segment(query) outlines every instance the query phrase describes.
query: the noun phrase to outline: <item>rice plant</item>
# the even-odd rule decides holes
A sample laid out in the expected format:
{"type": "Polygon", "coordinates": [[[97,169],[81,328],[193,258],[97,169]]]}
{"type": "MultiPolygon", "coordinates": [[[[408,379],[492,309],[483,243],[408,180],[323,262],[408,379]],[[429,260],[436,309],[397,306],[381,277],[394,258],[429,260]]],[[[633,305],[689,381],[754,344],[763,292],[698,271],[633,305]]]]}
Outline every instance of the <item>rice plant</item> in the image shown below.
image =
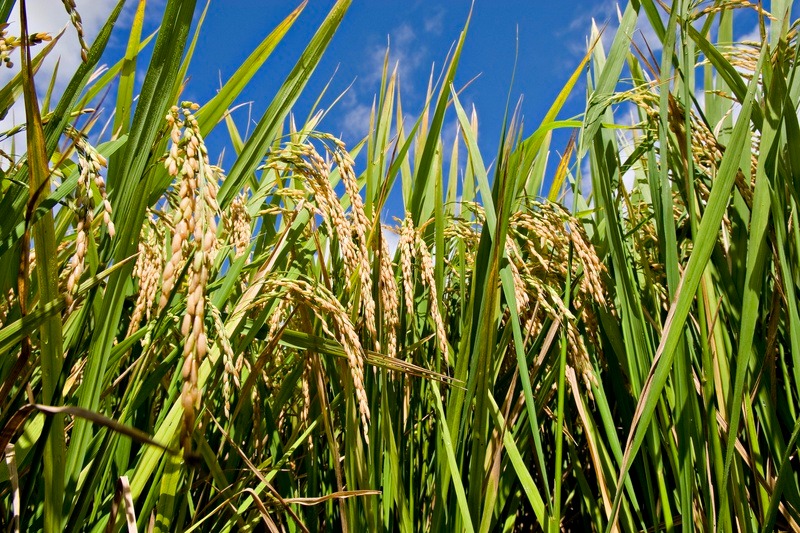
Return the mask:
{"type": "MultiPolygon", "coordinates": [[[[105,72],[94,75],[125,2],[120,0],[94,42],[86,43],[76,2],[63,1],[82,44],[82,62],[52,107],[53,85],[36,72],[59,38],[26,28],[26,2],[19,1],[20,37],[1,25],[0,61],[20,71],[0,92],[0,108],[24,102],[24,120],[5,134],[22,153],[2,153],[0,195],[0,436],[0,522],[7,531],[418,531],[800,531],[800,482],[796,454],[800,432],[800,328],[797,299],[800,150],[798,40],[790,2],[630,0],[624,7],[615,30],[592,27],[587,52],[539,125],[524,125],[518,112],[508,112],[496,154],[481,154],[477,113],[465,111],[454,83],[469,19],[415,123],[406,123],[398,74],[387,63],[364,141],[350,147],[323,129],[320,109],[299,125],[291,112],[351,2],[337,1],[249,135],[243,135],[227,111],[302,13],[304,3],[271,32],[209,102],[186,102],[181,95],[202,23],[193,0],[168,0],[151,57],[139,57],[146,1],[139,0],[123,56],[105,72]],[[737,43],[734,19],[746,12],[759,21],[760,41],[737,43]],[[228,133],[236,159],[223,162],[204,139],[217,127],[228,133]],[[585,113],[564,119],[563,102],[586,86],[585,113]],[[460,131],[452,146],[443,143],[445,117],[455,117],[460,131]],[[91,107],[104,94],[114,102],[113,119],[98,115],[91,107]],[[633,35],[647,23],[658,41],[642,46],[633,35]],[[403,219],[387,220],[387,205],[399,198],[403,219]],[[145,72],[140,93],[134,96],[136,72],[145,72]]],[[[0,0],[0,17],[7,22],[16,2],[0,0]]]]}

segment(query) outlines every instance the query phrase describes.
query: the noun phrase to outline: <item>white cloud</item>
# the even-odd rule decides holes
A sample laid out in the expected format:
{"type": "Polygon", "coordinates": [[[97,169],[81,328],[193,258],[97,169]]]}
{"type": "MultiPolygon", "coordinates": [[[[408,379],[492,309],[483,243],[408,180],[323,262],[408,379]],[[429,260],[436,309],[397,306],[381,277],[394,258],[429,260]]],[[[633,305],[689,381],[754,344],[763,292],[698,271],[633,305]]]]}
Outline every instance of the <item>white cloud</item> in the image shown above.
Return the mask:
{"type": "Polygon", "coordinates": [[[415,78],[414,73],[423,63],[427,54],[427,49],[419,43],[415,29],[409,23],[403,23],[392,31],[388,37],[387,46],[379,45],[370,47],[366,61],[366,71],[361,78],[363,85],[375,86],[381,79],[388,45],[388,66],[390,73],[396,65],[398,75],[406,92],[414,89],[412,83],[415,78]]]}
{"type": "MultiPolygon", "coordinates": [[[[360,141],[369,131],[370,117],[380,85],[385,63],[388,68],[388,77],[396,70],[399,85],[405,98],[416,96],[418,89],[413,82],[420,77],[414,74],[423,64],[427,56],[427,49],[419,44],[417,32],[409,23],[402,23],[394,29],[388,37],[386,45],[366,46],[364,66],[358,78],[339,103],[343,114],[342,125],[342,136],[349,142],[360,141]]],[[[441,21],[437,22],[444,14],[442,9],[442,15],[434,14],[424,25],[425,31],[438,32],[441,21]]],[[[410,127],[408,122],[405,127],[410,127]]]]}
{"type": "Polygon", "coordinates": [[[358,99],[355,88],[351,87],[342,99],[341,104],[344,112],[344,116],[341,122],[342,134],[345,140],[349,142],[354,143],[362,139],[369,131],[371,113],[373,104],[368,104],[358,99]]]}
{"type": "Polygon", "coordinates": [[[751,30],[735,38],[739,42],[749,42],[747,41],[756,42],[761,42],[761,32],[760,27],[758,23],[756,23],[751,30]]]}
{"type": "Polygon", "coordinates": [[[426,33],[441,34],[443,27],[443,23],[446,12],[444,8],[439,7],[435,9],[431,9],[430,15],[425,18],[423,26],[426,33]]]}
{"type": "MultiPolygon", "coordinates": [[[[588,9],[584,9],[570,22],[565,30],[559,33],[561,37],[568,40],[568,49],[577,56],[581,56],[585,54],[590,42],[590,37],[593,26],[602,31],[601,43],[607,54],[617,32],[622,14],[619,4],[602,1],[598,2],[588,9]],[[577,39],[570,37],[582,33],[585,37],[583,44],[577,39]]],[[[662,50],[662,45],[644,12],[640,12],[635,31],[629,37],[639,48],[644,55],[649,56],[648,48],[655,54],[662,50]]],[[[661,13],[663,21],[664,13],[661,13]]]]}
{"type": "MultiPolygon", "coordinates": [[[[565,44],[568,50],[577,56],[583,56],[586,52],[588,45],[590,33],[594,24],[601,28],[608,22],[610,26],[613,22],[612,17],[616,17],[616,9],[615,4],[607,2],[600,2],[589,8],[582,8],[576,15],[567,25],[564,29],[556,32],[556,34],[565,44]],[[583,40],[579,37],[581,34],[586,38],[583,40]]],[[[609,33],[612,28],[605,28],[603,36],[603,40],[608,39],[609,34],[613,36],[613,32],[609,33]]]]}
{"type": "Polygon", "coordinates": [[[399,236],[396,232],[394,227],[390,229],[386,227],[382,233],[383,238],[386,239],[388,248],[390,253],[390,256],[394,256],[398,247],[399,241],[399,236]]]}
{"type": "MultiPolygon", "coordinates": [[[[80,46],[75,29],[71,25],[69,17],[61,2],[49,2],[46,8],[42,7],[43,1],[28,2],[28,32],[46,32],[54,35],[66,27],[66,29],[55,48],[44,62],[37,76],[40,86],[46,86],[50,79],[56,60],[60,59],[57,87],[65,85],[69,80],[71,74],[77,69],[81,62],[80,46]]],[[[114,0],[94,0],[90,2],[81,2],[78,8],[81,18],[86,41],[90,44],[99,32],[116,3],[114,0]]],[[[12,11],[9,20],[10,26],[9,31],[15,35],[21,35],[19,9],[18,3],[12,11]]],[[[0,71],[0,84],[5,84],[19,71],[15,68],[0,71]]],[[[14,58],[15,65],[18,60],[14,58]]],[[[39,50],[34,49],[34,54],[39,50]]]]}
{"type": "MultiPolygon", "coordinates": [[[[42,6],[43,0],[28,3],[27,20],[29,33],[49,33],[54,36],[64,29],[64,33],[54,48],[44,60],[35,78],[38,97],[42,98],[53,76],[55,65],[59,63],[52,102],[55,103],[81,62],[81,50],[76,31],[70,22],[69,16],[60,2],[48,2],[46,8],[42,6]]],[[[78,8],[81,18],[85,38],[90,47],[116,3],[114,0],[94,0],[90,2],[80,2],[78,8]]],[[[20,97],[12,107],[5,118],[0,121],[0,131],[6,131],[18,124],[24,122],[24,103],[20,97]]],[[[19,50],[11,57],[15,65],[11,68],[0,67],[0,86],[7,84],[20,70],[19,50]]],[[[21,34],[19,7],[16,3],[9,17],[9,33],[17,36],[21,34]]],[[[16,150],[20,153],[24,152],[26,144],[24,135],[16,135],[16,150]]],[[[10,139],[5,139],[0,144],[0,149],[8,151],[12,144],[10,139]]],[[[34,56],[42,49],[44,45],[38,45],[31,50],[34,56]]]]}

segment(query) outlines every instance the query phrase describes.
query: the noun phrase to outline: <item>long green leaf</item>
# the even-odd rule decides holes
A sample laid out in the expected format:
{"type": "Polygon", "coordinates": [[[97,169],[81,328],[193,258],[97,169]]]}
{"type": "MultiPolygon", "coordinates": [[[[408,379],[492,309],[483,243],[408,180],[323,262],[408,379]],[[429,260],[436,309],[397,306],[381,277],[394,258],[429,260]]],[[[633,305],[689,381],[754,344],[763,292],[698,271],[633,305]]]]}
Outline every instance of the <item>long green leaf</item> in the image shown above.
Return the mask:
{"type": "MultiPolygon", "coordinates": [[[[617,484],[620,488],[627,476],[632,461],[639,449],[650,424],[658,401],[669,375],[676,348],[683,334],[683,329],[704,270],[716,243],[716,236],[730,197],[731,190],[739,169],[739,156],[748,137],[752,109],[760,70],[764,56],[763,52],[756,68],[756,74],[750,84],[732,135],[730,143],[723,158],[700,225],[695,245],[664,326],[663,336],[637,405],[630,431],[617,484]]],[[[615,524],[623,491],[619,490],[615,498],[608,530],[615,524]]]]}
{"type": "Polygon", "coordinates": [[[225,208],[254,172],[279,132],[283,122],[308,81],[339,25],[352,0],[338,0],[322,23],[260,120],[252,135],[247,141],[219,191],[218,197],[221,206],[225,208]]]}

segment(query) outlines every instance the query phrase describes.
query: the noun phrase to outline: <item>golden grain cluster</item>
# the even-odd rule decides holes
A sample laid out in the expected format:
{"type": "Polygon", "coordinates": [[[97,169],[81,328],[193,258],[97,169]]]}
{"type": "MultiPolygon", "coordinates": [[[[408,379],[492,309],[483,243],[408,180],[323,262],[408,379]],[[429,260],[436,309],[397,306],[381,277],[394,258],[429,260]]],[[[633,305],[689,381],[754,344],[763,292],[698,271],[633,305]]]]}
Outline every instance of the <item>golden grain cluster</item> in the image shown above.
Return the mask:
{"type": "Polygon", "coordinates": [[[0,91],[0,114],[15,123],[1,134],[0,216],[0,523],[10,531],[504,531],[800,531],[800,483],[794,469],[800,436],[800,272],[798,37],[791,3],[625,1],[609,40],[592,24],[587,52],[539,125],[523,124],[521,110],[511,114],[496,145],[463,106],[458,65],[469,31],[462,32],[439,80],[431,79],[418,120],[410,121],[398,69],[385,67],[363,139],[348,145],[328,132],[336,115],[301,97],[351,2],[337,0],[303,51],[276,46],[300,19],[305,1],[279,25],[204,104],[189,102],[193,56],[201,54],[204,20],[192,0],[140,1],[130,14],[118,3],[91,44],[76,0],[62,0],[80,44],[82,60],[65,85],[44,75],[58,39],[26,27],[26,2],[0,2],[0,61],[13,71],[0,91]],[[260,119],[243,127],[236,102],[275,50],[300,56],[260,119]],[[154,9],[164,16],[152,48],[146,35],[154,9]],[[15,19],[27,38],[8,34],[15,19]],[[214,144],[228,134],[231,151],[214,144]]]}

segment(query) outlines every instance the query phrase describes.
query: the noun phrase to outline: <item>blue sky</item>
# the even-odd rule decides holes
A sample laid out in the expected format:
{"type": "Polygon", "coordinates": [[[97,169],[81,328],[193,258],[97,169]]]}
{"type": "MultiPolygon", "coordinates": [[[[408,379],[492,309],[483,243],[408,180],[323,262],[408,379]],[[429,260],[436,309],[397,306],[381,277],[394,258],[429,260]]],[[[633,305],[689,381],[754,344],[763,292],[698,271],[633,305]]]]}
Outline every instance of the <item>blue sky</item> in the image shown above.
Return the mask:
{"type": "MultiPolygon", "coordinates": [[[[512,107],[524,96],[522,107],[527,133],[533,130],[582,56],[593,16],[601,23],[615,18],[615,4],[601,0],[583,0],[555,3],[532,0],[476,0],[456,80],[458,89],[473,80],[460,97],[466,109],[475,106],[479,119],[479,140],[485,161],[493,161],[510,89],[512,107]],[[515,81],[511,84],[517,45],[520,51],[515,81]]],[[[318,128],[341,136],[351,147],[367,134],[373,97],[379,91],[381,72],[388,44],[391,66],[398,65],[403,105],[409,128],[422,109],[431,71],[438,77],[447,56],[468,19],[471,2],[432,0],[354,0],[294,112],[302,121],[326,84],[332,83],[320,105],[326,109],[342,91],[348,90],[318,128]]],[[[256,47],[302,0],[212,0],[200,36],[183,98],[203,103],[208,101],[256,47]]],[[[237,101],[244,104],[233,115],[242,133],[259,119],[308,42],[336,1],[332,0],[309,0],[298,20],[237,101]]],[[[38,75],[40,93],[46,88],[56,57],[62,58],[56,90],[63,89],[80,60],[77,38],[64,9],[56,0],[28,1],[30,31],[65,32],[54,53],[38,75]]],[[[89,42],[95,36],[117,0],[77,0],[89,42]]],[[[136,0],[129,0],[109,43],[105,63],[116,62],[124,53],[136,0]]],[[[229,169],[234,159],[225,126],[217,128],[207,139],[212,161],[224,150],[223,168],[229,169]]],[[[166,0],[148,0],[144,36],[157,29],[166,0]]],[[[584,95],[579,91],[567,104],[566,116],[582,112],[584,95]]],[[[453,113],[445,120],[444,139],[449,147],[457,131],[453,113]]],[[[0,123],[0,131],[10,128],[24,116],[21,106],[0,123]]],[[[403,213],[398,190],[389,201],[387,217],[403,213]]],[[[14,73],[0,68],[0,84],[14,73]]],[[[145,56],[140,62],[139,81],[144,79],[145,56]]],[[[114,107],[112,94],[101,109],[114,107]]],[[[24,139],[18,136],[16,150],[24,149],[24,139]]],[[[9,21],[18,23],[16,7],[9,21]]],[[[198,0],[197,19],[205,2],[198,0]]],[[[109,118],[107,110],[101,123],[109,118]]]]}
{"type": "MultiPolygon", "coordinates": [[[[516,0],[476,1],[456,81],[458,88],[478,76],[463,93],[462,102],[465,106],[475,105],[479,117],[481,146],[493,154],[510,88],[513,106],[521,95],[524,99],[522,107],[528,130],[539,121],[582,56],[592,15],[602,22],[614,15],[612,3],[594,0],[555,3],[516,0]],[[519,57],[515,83],[511,87],[517,37],[519,41],[519,57]]],[[[355,0],[297,108],[297,117],[303,117],[326,83],[334,79],[322,106],[328,104],[352,83],[352,87],[324,120],[322,129],[341,135],[351,145],[367,132],[370,107],[380,86],[380,75],[388,42],[391,66],[398,62],[404,110],[413,118],[421,110],[431,69],[438,74],[448,53],[467,20],[471,3],[463,1],[380,0],[366,1],[355,0]]],[[[214,49],[213,56],[194,65],[186,96],[203,101],[219,86],[219,78],[227,79],[262,37],[297,5],[295,1],[264,2],[230,0],[212,3],[199,48],[214,49]]],[[[258,118],[304,46],[334,2],[329,0],[312,0],[273,57],[243,95],[241,101],[252,101],[253,118],[258,118]]],[[[583,109],[580,93],[569,104],[567,114],[577,114],[583,109]]],[[[235,117],[240,125],[247,122],[248,109],[241,109],[235,117]]],[[[455,131],[453,118],[445,125],[446,133],[455,131]]]]}
{"type": "MultiPolygon", "coordinates": [[[[608,23],[607,38],[613,36],[617,18],[617,3],[606,0],[579,0],[552,2],[537,0],[476,0],[456,80],[457,88],[474,79],[460,97],[465,107],[475,106],[479,119],[479,140],[485,161],[493,160],[509,92],[512,108],[521,97],[525,134],[531,134],[582,57],[593,18],[601,26],[608,23]],[[511,84],[517,45],[519,49],[516,76],[511,84]]],[[[404,110],[412,121],[420,113],[432,67],[437,77],[446,57],[468,18],[471,2],[464,0],[354,0],[294,112],[301,121],[324,87],[332,79],[331,86],[321,105],[327,108],[343,90],[350,88],[319,128],[341,136],[351,146],[367,133],[370,106],[380,86],[380,75],[388,42],[391,52],[390,64],[398,63],[404,110]]],[[[269,32],[300,4],[300,0],[212,0],[199,40],[184,98],[202,103],[207,102],[269,32]]],[[[309,0],[304,12],[237,102],[246,104],[233,115],[243,133],[248,127],[248,118],[257,121],[335,0],[309,0]]],[[[69,19],[57,0],[29,1],[30,30],[57,32],[69,19]]],[[[88,37],[94,37],[116,0],[77,0],[88,37]]],[[[74,30],[69,26],[58,48],[62,63],[57,88],[65,85],[80,60],[74,30]]],[[[125,46],[135,1],[130,0],[109,45],[108,61],[120,58],[125,46]]],[[[145,35],[157,29],[165,0],[148,0],[145,35]]],[[[580,114],[585,103],[583,82],[567,102],[561,119],[580,114]]],[[[208,139],[212,159],[228,146],[226,128],[220,126],[208,139]]],[[[751,35],[755,28],[754,18],[743,13],[734,17],[737,36],[751,35]]],[[[635,39],[656,43],[651,31],[644,22],[635,39]]],[[[453,114],[445,121],[445,140],[456,135],[453,114]]],[[[49,77],[47,64],[40,72],[39,87],[43,91],[49,77]]],[[[560,152],[568,136],[554,140],[552,148],[560,152]]],[[[0,84],[14,73],[0,68],[0,84]]],[[[233,161],[230,148],[222,166],[229,167],[233,161]]],[[[11,115],[0,124],[2,130],[10,126],[11,115]]],[[[199,0],[198,16],[205,2],[199,0]]]]}
{"type": "MultiPolygon", "coordinates": [[[[493,161],[510,90],[512,108],[522,96],[522,109],[527,133],[534,129],[582,57],[593,16],[602,24],[616,16],[614,4],[598,0],[553,3],[528,0],[479,0],[475,3],[456,79],[456,88],[472,81],[460,97],[467,110],[474,104],[479,118],[479,141],[486,163],[493,161]],[[517,72],[511,85],[517,46],[519,50],[517,72]]],[[[343,91],[348,90],[318,127],[343,138],[351,147],[367,133],[373,98],[378,93],[387,45],[390,52],[390,67],[398,66],[403,107],[409,129],[422,109],[431,71],[437,79],[444,62],[468,19],[471,3],[466,1],[378,0],[354,1],[295,110],[299,121],[305,118],[325,85],[332,80],[321,106],[326,107],[343,91]]],[[[212,1],[198,48],[214,51],[207,61],[195,61],[185,97],[203,102],[209,98],[222,81],[228,78],[266,34],[297,6],[296,1],[260,2],[249,0],[212,1]]],[[[239,100],[253,105],[240,108],[233,116],[241,129],[245,129],[249,114],[256,121],[335,1],[311,0],[272,58],[239,100]]],[[[402,216],[402,203],[397,186],[387,203],[384,219],[391,222],[391,216],[402,216]]],[[[448,149],[456,133],[455,115],[451,112],[445,121],[443,137],[448,149]]],[[[568,103],[565,116],[582,113],[584,102],[580,89],[568,103]]],[[[211,148],[227,143],[227,131],[220,127],[207,140],[211,148]]],[[[567,134],[553,144],[558,151],[567,140],[567,134]]],[[[232,162],[228,155],[225,166],[232,162]]]]}

